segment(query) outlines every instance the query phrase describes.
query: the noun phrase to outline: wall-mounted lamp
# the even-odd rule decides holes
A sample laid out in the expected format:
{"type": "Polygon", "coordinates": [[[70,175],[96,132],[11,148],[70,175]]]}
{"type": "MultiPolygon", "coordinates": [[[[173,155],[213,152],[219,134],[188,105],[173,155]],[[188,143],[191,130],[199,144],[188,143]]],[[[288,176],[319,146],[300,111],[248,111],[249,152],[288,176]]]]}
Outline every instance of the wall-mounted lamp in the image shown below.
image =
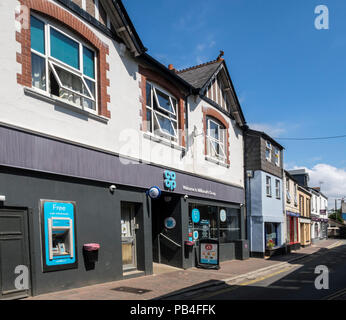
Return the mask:
{"type": "Polygon", "coordinates": [[[187,200],[188,199],[188,195],[184,195],[184,200],[187,200]]]}

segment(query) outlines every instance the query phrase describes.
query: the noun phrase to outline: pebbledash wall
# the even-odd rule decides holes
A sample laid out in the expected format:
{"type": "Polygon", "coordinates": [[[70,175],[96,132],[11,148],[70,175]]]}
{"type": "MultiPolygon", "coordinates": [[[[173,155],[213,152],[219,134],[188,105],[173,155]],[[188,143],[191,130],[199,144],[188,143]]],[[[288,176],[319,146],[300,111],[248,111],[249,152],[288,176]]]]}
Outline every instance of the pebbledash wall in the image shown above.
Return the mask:
{"type": "MultiPolygon", "coordinates": [[[[217,205],[231,205],[242,210],[241,219],[241,237],[244,238],[244,218],[243,137],[242,130],[228,117],[221,115],[228,124],[228,163],[222,164],[206,160],[204,151],[205,143],[202,135],[204,127],[204,114],[215,108],[199,98],[188,98],[186,119],[189,124],[185,131],[184,144],[172,145],[143,132],[142,95],[142,77],[138,60],[118,43],[93,25],[70,11],[58,1],[46,0],[0,2],[0,16],[3,26],[0,32],[2,46],[0,82],[6,85],[1,86],[0,121],[0,194],[6,196],[5,206],[32,208],[30,252],[32,294],[37,294],[119,279],[123,278],[121,247],[120,207],[122,202],[135,202],[138,206],[138,225],[137,269],[151,275],[153,257],[151,231],[152,227],[152,202],[144,192],[150,187],[156,185],[164,190],[163,172],[167,169],[176,171],[177,188],[169,192],[180,200],[180,211],[179,240],[182,245],[187,238],[188,203],[194,201],[217,205]],[[49,19],[57,19],[79,36],[89,41],[99,52],[98,68],[102,70],[99,79],[100,93],[98,114],[93,114],[79,110],[38,93],[31,87],[30,72],[30,33],[27,29],[15,30],[14,23],[17,4],[22,4],[49,19]],[[78,268],[54,272],[42,272],[42,246],[39,202],[44,199],[76,202],[76,230],[78,261],[78,268]],[[83,244],[92,242],[101,243],[99,258],[93,270],[86,267],[82,249],[83,244]],[[118,187],[112,194],[109,189],[112,183],[118,187]],[[194,138],[192,132],[196,125],[198,135],[194,138]],[[184,201],[184,195],[188,195],[190,200],[184,201]]],[[[184,268],[194,265],[193,258],[185,256],[185,247],[181,248],[177,265],[184,268]]],[[[234,250],[230,252],[224,252],[224,259],[234,258],[234,250]]]]}

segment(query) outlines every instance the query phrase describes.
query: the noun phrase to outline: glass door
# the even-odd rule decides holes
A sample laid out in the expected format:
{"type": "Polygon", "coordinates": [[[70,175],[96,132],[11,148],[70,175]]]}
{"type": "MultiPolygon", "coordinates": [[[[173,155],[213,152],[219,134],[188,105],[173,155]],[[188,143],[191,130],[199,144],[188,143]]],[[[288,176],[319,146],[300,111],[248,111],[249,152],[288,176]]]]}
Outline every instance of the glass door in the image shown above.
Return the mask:
{"type": "Polygon", "coordinates": [[[122,256],[123,270],[136,269],[136,248],[135,225],[135,211],[134,204],[128,203],[121,203],[121,230],[122,252],[122,256]]]}

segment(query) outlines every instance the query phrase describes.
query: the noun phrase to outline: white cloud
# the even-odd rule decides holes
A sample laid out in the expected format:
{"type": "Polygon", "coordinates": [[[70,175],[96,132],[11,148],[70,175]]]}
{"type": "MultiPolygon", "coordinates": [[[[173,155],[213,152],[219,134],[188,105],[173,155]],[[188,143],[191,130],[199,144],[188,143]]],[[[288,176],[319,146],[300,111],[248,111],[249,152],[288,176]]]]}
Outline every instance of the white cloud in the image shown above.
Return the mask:
{"type": "Polygon", "coordinates": [[[278,123],[273,125],[271,124],[259,123],[255,123],[249,124],[250,129],[253,129],[259,131],[264,132],[270,136],[274,138],[276,137],[280,137],[283,133],[286,133],[286,130],[284,126],[284,123],[280,122],[278,123]]]}
{"type": "MultiPolygon", "coordinates": [[[[346,169],[341,168],[337,168],[333,166],[326,164],[321,163],[314,166],[310,169],[309,168],[305,168],[309,174],[310,179],[309,184],[310,187],[321,187],[322,193],[329,197],[329,208],[334,208],[334,203],[336,198],[339,199],[346,196],[346,169]]],[[[296,166],[292,169],[298,169],[303,168],[296,166]]],[[[340,204],[338,202],[338,207],[340,204]]]]}

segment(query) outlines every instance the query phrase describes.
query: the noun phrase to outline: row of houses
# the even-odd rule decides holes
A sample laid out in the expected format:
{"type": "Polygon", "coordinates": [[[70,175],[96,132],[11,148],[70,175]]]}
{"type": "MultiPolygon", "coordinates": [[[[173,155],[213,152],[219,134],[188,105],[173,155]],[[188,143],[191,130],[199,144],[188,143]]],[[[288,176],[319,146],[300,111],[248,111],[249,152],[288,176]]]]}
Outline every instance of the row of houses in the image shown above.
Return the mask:
{"type": "Polygon", "coordinates": [[[176,70],[173,65],[165,66],[148,54],[121,0],[4,0],[0,5],[2,55],[0,79],[2,94],[0,105],[0,261],[6,261],[6,265],[0,264],[0,298],[14,298],[56,291],[153,273],[153,263],[166,264],[185,269],[195,266],[202,239],[218,240],[220,261],[270,254],[275,251],[285,251],[289,246],[306,245],[323,236],[323,211],[326,205],[312,199],[327,199],[318,191],[299,181],[305,174],[284,172],[283,147],[265,133],[250,129],[247,125],[222,52],[215,60],[182,70],[176,70]],[[29,287],[14,287],[18,265],[28,267],[29,287]]]}

